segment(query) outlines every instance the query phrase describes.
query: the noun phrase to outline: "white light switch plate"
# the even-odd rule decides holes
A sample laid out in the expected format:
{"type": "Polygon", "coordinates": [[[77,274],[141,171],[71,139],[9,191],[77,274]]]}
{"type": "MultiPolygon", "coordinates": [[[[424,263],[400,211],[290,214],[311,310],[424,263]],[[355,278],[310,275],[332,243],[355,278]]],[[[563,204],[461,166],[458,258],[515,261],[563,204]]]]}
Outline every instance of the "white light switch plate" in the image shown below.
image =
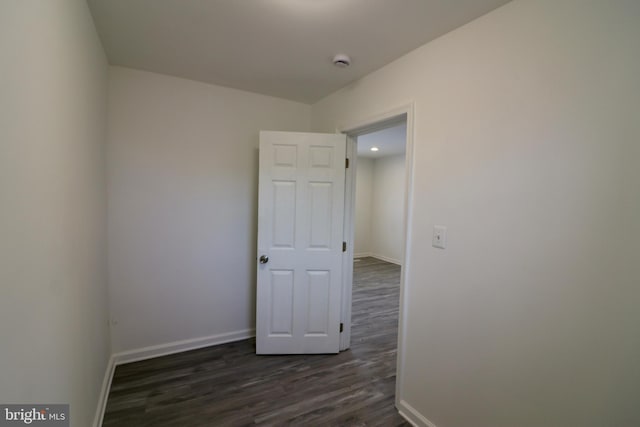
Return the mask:
{"type": "Polygon", "coordinates": [[[437,248],[446,249],[446,236],[447,228],[444,226],[435,225],[433,229],[432,246],[437,248]]]}

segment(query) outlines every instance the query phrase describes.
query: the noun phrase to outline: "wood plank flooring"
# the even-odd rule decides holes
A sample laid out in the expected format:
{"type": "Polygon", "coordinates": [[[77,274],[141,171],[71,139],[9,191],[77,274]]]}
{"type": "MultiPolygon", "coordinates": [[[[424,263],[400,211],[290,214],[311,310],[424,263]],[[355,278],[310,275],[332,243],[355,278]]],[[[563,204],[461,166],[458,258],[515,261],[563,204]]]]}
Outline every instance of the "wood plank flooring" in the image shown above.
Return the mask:
{"type": "Polygon", "coordinates": [[[351,349],[337,355],[255,356],[255,339],[201,349],[118,366],[115,372],[103,423],[104,427],[139,426],[242,426],[259,425],[270,426],[291,425],[314,426],[410,426],[398,414],[394,404],[400,267],[372,258],[361,258],[354,263],[354,281],[351,349]]]}

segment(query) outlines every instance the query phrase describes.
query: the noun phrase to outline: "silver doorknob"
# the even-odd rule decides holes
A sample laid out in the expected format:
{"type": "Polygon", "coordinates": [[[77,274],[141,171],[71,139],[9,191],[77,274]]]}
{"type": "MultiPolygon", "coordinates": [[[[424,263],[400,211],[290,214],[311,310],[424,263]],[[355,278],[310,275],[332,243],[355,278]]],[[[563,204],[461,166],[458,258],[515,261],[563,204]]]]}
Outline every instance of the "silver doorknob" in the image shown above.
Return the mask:
{"type": "Polygon", "coordinates": [[[269,257],[265,255],[261,255],[259,259],[259,261],[261,264],[265,264],[269,261],[269,257]]]}

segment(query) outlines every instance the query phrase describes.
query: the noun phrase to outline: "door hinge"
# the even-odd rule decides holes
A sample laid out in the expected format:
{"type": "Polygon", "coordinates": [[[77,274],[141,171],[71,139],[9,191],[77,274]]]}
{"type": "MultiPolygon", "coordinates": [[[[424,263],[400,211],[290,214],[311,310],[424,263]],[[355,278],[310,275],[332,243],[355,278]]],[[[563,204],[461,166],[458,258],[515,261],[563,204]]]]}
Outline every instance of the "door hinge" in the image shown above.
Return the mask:
{"type": "Polygon", "coordinates": [[[342,247],[342,251],[345,252],[346,252],[347,248],[347,242],[345,242],[343,241],[342,247]]]}
{"type": "Polygon", "coordinates": [[[340,323],[340,327],[339,329],[340,333],[342,333],[344,329],[344,324],[342,323],[340,323]]]}
{"type": "Polygon", "coordinates": [[[349,168],[349,158],[344,159],[346,160],[345,163],[345,168],[349,168]]]}

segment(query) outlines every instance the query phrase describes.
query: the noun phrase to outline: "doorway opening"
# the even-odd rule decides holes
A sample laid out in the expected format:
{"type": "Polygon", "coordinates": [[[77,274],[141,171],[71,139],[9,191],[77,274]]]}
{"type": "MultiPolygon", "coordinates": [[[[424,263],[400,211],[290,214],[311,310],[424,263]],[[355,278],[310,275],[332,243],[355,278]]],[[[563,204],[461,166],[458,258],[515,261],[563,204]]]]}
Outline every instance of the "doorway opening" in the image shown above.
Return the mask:
{"type": "Polygon", "coordinates": [[[362,351],[371,350],[371,357],[387,357],[389,361],[396,359],[395,403],[397,407],[401,399],[399,394],[403,362],[403,341],[404,310],[407,293],[405,287],[408,269],[409,221],[412,168],[413,105],[409,105],[357,124],[342,127],[341,131],[347,135],[347,156],[353,166],[347,171],[345,201],[345,240],[351,243],[344,257],[344,277],[342,317],[345,324],[345,332],[341,338],[341,350],[355,349],[355,342],[362,351]]]}

